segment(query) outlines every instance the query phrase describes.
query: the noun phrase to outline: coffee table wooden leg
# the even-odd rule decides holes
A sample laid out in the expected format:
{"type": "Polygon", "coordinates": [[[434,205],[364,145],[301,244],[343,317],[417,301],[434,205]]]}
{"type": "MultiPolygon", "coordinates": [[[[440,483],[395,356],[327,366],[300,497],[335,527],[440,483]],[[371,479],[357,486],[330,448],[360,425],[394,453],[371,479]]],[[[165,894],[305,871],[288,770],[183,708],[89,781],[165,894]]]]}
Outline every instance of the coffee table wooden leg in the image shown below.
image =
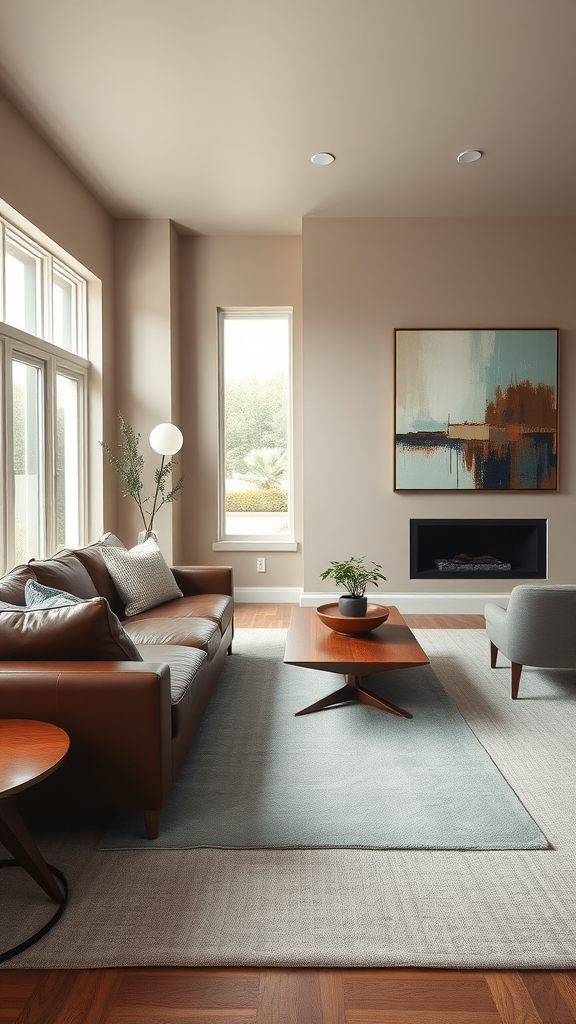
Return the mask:
{"type": "Polygon", "coordinates": [[[330,694],[295,714],[295,716],[299,716],[321,710],[325,708],[349,701],[357,700],[357,691],[355,686],[347,683],[344,687],[330,694]]]}
{"type": "Polygon", "coordinates": [[[408,719],[412,719],[412,714],[401,708],[370,693],[363,688],[359,687],[357,691],[358,695],[356,699],[365,704],[373,706],[392,714],[408,719]]]}
{"type": "Polygon", "coordinates": [[[13,799],[7,798],[0,801],[0,840],[16,860],[53,900],[59,903],[63,902],[65,898],[25,824],[13,799]]]}
{"type": "Polygon", "coordinates": [[[362,677],[347,675],[345,686],[296,713],[295,716],[300,716],[351,701],[363,703],[380,709],[392,714],[408,719],[413,718],[412,714],[381,698],[371,693],[361,686],[362,677]]]}
{"type": "Polygon", "coordinates": [[[397,706],[375,695],[366,689],[362,684],[363,677],[359,676],[347,675],[346,678],[348,684],[353,683],[357,691],[357,700],[362,703],[377,707],[390,713],[408,719],[412,719],[412,714],[397,706]]]}

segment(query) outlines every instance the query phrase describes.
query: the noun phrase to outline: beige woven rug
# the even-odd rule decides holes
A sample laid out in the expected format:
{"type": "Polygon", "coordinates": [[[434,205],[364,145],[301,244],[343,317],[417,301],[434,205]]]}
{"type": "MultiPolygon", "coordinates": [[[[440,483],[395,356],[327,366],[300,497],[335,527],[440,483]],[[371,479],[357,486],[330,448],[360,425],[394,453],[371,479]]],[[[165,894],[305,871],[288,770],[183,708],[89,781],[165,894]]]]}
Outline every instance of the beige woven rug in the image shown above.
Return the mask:
{"type": "MultiPolygon", "coordinates": [[[[420,630],[415,633],[431,659],[436,674],[492,758],[553,845],[553,850],[519,851],[225,850],[210,849],[98,852],[96,847],[105,822],[92,819],[35,833],[45,857],[64,871],[70,884],[70,902],[59,924],[38,944],[8,963],[7,967],[66,968],[153,965],[248,965],[369,967],[406,966],[501,968],[576,968],[576,817],[575,808],[576,728],[576,672],[524,670],[518,702],[509,699],[509,671],[488,668],[488,643],[482,630],[420,630]]],[[[0,872],[0,949],[11,945],[40,926],[52,910],[45,897],[19,869],[0,872]]],[[[246,634],[264,640],[269,631],[238,631],[237,646],[246,634]]]]}

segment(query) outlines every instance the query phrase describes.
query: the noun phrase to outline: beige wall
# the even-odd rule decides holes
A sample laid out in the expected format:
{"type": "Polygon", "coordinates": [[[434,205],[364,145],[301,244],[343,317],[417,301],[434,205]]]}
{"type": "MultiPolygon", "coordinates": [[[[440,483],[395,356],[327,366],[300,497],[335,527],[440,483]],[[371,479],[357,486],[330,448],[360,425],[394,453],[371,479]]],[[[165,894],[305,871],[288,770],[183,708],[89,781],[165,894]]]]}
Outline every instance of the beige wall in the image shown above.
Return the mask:
{"type": "MultiPolygon", "coordinates": [[[[148,440],[151,429],[160,422],[175,422],[178,427],[177,376],[179,340],[179,311],[177,307],[178,247],[173,226],[169,220],[120,220],[114,224],[116,300],[115,308],[117,392],[118,408],[133,428],[141,434],[140,450],[144,458],[144,495],[154,495],[154,471],[160,466],[160,457],[150,449],[148,440]]],[[[143,526],[135,501],[128,499],[119,502],[115,531],[128,547],[134,545],[143,526]]],[[[173,560],[172,512],[177,504],[164,506],[155,520],[160,545],[167,560],[173,560]]],[[[107,442],[116,443],[118,433],[117,424],[107,442]]]]}
{"type": "Polygon", "coordinates": [[[380,592],[404,593],[508,591],[511,585],[502,581],[418,581],[409,579],[409,518],[540,517],[550,520],[549,578],[553,583],[576,579],[576,547],[572,540],[576,511],[575,447],[576,417],[573,394],[576,383],[576,218],[481,218],[467,219],[305,219],[303,225],[303,278],[304,588],[307,593],[331,590],[318,576],[331,559],[364,554],[382,564],[388,581],[380,592]],[[394,366],[394,328],[560,327],[560,493],[397,493],[393,492],[394,366]]]}
{"type": "Polygon", "coordinates": [[[116,489],[108,485],[103,492],[101,440],[105,429],[113,422],[115,408],[113,354],[113,251],[112,218],[87,188],[4,96],[0,92],[0,206],[7,217],[15,210],[17,223],[23,218],[68,254],[99,281],[89,282],[89,313],[92,404],[90,409],[88,437],[91,461],[88,532],[90,537],[98,536],[106,524],[115,514],[116,489]],[[100,294],[102,299],[102,312],[100,316],[100,294]]]}
{"type": "Polygon", "coordinates": [[[217,539],[218,514],[217,499],[218,428],[218,307],[292,306],[294,310],[294,379],[296,538],[301,542],[301,435],[300,430],[301,320],[301,239],[297,237],[189,237],[181,239],[181,368],[181,394],[183,429],[185,436],[183,460],[187,480],[182,501],[183,529],[182,553],[185,561],[233,565],[237,587],[301,587],[302,567],[301,545],[297,552],[266,552],[267,570],[265,575],[255,573],[257,552],[213,552],[212,545],[217,539]]]}

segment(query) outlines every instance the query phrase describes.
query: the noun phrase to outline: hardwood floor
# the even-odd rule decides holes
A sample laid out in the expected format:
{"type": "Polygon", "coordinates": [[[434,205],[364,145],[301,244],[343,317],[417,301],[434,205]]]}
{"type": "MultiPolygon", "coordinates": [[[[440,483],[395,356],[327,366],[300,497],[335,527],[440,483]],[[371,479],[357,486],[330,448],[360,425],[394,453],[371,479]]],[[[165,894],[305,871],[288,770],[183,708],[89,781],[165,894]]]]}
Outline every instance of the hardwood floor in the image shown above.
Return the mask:
{"type": "MultiPolygon", "coordinates": [[[[287,628],[290,622],[291,611],[294,605],[290,604],[272,604],[237,604],[235,611],[235,624],[237,628],[287,628]]],[[[484,616],[467,614],[461,615],[419,615],[404,615],[405,622],[412,628],[484,628],[484,616]]]]}
{"type": "MultiPolygon", "coordinates": [[[[161,968],[78,971],[18,971],[16,958],[12,969],[0,972],[0,1024],[166,1024],[177,1021],[193,1024],[576,1024],[576,971],[472,971],[401,969],[377,970],[285,969],[191,969],[161,968]]],[[[241,605],[237,606],[236,621],[237,628],[280,628],[289,625],[290,605],[241,605]]],[[[404,616],[411,628],[484,628],[483,616],[404,616]]]]}

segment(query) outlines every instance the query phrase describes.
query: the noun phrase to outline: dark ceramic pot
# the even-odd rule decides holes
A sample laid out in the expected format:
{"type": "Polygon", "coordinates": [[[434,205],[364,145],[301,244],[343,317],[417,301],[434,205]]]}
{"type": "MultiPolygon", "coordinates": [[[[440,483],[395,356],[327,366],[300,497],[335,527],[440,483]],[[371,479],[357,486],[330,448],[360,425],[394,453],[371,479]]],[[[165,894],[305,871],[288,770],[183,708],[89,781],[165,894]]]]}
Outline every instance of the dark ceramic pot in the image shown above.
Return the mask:
{"type": "Polygon", "coordinates": [[[338,607],[342,615],[353,617],[362,617],[366,615],[367,607],[367,597],[353,597],[349,595],[344,595],[339,597],[338,607]]]}

